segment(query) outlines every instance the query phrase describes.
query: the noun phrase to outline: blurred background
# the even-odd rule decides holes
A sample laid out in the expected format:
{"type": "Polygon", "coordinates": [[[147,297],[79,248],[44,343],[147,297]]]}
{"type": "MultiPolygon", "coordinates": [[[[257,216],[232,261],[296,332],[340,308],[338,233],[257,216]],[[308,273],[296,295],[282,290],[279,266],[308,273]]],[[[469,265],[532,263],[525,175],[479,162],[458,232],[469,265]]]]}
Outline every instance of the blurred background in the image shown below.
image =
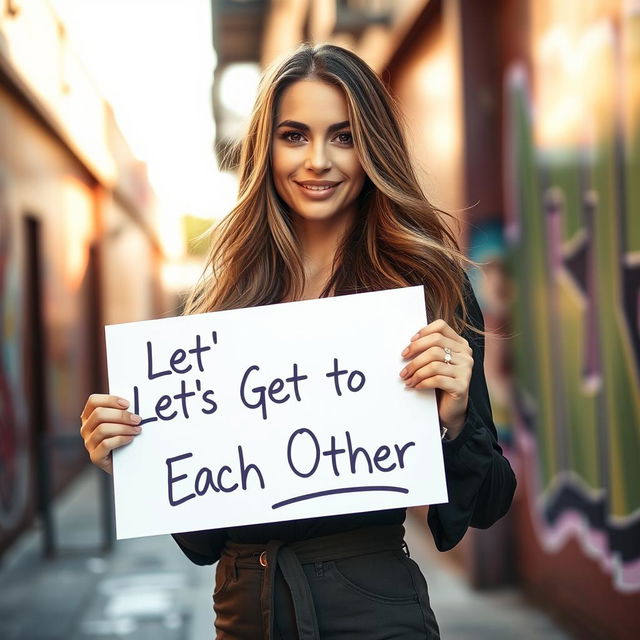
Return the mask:
{"type": "Polygon", "coordinates": [[[489,331],[485,364],[499,437],[519,479],[512,511],[489,531],[471,530],[456,550],[435,555],[421,510],[414,510],[408,522],[411,550],[424,569],[444,638],[640,638],[640,59],[640,0],[0,0],[0,638],[211,638],[212,569],[193,567],[166,536],[114,543],[110,479],[90,467],[78,433],[80,412],[89,393],[106,390],[103,325],[179,314],[185,291],[198,279],[206,246],[196,237],[231,209],[236,193],[234,144],[243,134],[262,67],[302,41],[332,42],[352,49],[373,67],[396,97],[406,117],[412,154],[426,194],[460,221],[460,241],[471,258],[484,264],[472,277],[489,331]]]}

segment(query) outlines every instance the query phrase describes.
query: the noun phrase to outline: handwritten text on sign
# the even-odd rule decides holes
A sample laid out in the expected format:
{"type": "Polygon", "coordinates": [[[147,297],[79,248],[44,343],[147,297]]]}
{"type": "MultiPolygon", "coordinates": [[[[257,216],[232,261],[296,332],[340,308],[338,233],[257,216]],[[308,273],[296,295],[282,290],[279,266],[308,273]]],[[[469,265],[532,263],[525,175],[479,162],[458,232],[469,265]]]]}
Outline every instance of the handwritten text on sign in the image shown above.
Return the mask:
{"type": "Polygon", "coordinates": [[[407,390],[398,374],[404,363],[400,355],[412,335],[426,323],[423,287],[401,289],[109,326],[106,330],[110,393],[130,399],[132,411],[142,416],[142,434],[114,454],[114,479],[118,538],[124,538],[385,509],[447,501],[447,496],[434,392],[407,390]]]}

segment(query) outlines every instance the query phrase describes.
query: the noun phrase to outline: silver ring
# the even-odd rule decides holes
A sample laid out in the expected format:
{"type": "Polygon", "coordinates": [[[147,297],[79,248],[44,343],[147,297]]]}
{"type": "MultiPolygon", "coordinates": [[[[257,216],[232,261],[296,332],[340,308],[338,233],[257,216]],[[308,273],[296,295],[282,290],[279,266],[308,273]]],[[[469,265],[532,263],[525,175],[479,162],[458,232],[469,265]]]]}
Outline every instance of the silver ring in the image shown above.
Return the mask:
{"type": "Polygon", "coordinates": [[[450,348],[446,347],[444,347],[445,356],[444,357],[444,362],[448,364],[451,364],[452,357],[452,353],[450,348]]]}

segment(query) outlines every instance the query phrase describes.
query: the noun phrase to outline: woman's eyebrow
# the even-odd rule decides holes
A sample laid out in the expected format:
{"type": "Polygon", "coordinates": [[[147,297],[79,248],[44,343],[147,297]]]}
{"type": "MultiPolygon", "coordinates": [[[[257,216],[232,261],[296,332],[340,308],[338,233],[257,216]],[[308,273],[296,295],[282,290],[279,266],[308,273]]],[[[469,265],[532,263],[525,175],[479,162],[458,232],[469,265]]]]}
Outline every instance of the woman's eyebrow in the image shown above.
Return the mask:
{"type": "MultiPolygon", "coordinates": [[[[276,129],[283,127],[289,127],[299,129],[303,131],[308,132],[310,128],[305,124],[297,121],[289,120],[284,120],[277,125],[276,129]]],[[[327,129],[328,133],[331,133],[350,126],[349,120],[346,120],[341,122],[330,125],[327,129]]]]}

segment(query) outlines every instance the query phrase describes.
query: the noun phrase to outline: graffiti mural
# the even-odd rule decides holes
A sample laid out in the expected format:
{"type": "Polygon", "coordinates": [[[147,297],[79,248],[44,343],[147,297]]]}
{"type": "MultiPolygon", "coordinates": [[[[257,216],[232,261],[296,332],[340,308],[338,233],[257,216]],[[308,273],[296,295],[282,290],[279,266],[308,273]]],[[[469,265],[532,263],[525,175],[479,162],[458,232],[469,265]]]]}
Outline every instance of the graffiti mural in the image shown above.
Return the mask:
{"type": "Polygon", "coordinates": [[[518,438],[529,465],[525,468],[538,497],[530,506],[542,545],[550,554],[560,549],[571,535],[580,541],[584,553],[597,560],[621,592],[640,592],[640,181],[640,12],[627,12],[621,28],[601,15],[564,31],[559,23],[538,37],[531,80],[522,66],[514,65],[506,77],[507,227],[511,266],[518,293],[513,313],[516,358],[518,438]]]}

